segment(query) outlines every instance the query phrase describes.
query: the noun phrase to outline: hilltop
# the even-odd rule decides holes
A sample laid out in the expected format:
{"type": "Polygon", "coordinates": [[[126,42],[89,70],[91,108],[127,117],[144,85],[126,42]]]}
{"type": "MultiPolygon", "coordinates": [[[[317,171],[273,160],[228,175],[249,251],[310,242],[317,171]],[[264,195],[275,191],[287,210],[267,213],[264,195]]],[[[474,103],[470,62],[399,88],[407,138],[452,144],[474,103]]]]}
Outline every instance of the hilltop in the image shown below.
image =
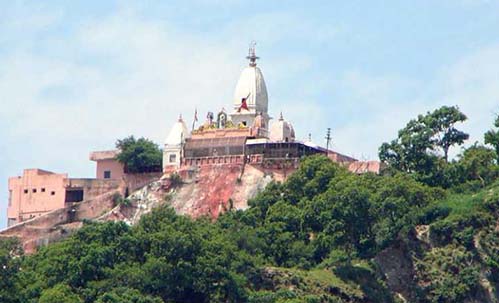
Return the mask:
{"type": "Polygon", "coordinates": [[[498,277],[497,252],[499,248],[497,222],[499,215],[499,183],[493,183],[480,190],[460,194],[422,184],[409,175],[401,173],[389,176],[354,175],[321,155],[304,160],[297,171],[282,183],[273,183],[249,202],[248,210],[229,211],[214,221],[208,218],[191,219],[177,214],[168,206],[162,206],[143,216],[135,226],[131,227],[122,222],[85,223],[83,228],[67,239],[43,248],[32,256],[11,257],[16,253],[11,242],[2,243],[2,263],[5,269],[2,273],[0,298],[6,302],[357,302],[495,302],[498,277]]]}

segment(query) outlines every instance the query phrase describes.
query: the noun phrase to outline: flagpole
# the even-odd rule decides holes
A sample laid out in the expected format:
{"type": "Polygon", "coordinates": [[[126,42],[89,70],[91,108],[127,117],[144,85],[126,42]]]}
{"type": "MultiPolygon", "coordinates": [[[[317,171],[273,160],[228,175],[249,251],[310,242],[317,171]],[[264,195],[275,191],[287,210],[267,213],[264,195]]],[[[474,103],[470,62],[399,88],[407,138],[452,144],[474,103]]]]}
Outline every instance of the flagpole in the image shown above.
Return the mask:
{"type": "Polygon", "coordinates": [[[192,131],[194,131],[196,120],[197,122],[197,107],[195,110],[193,122],[192,127],[192,131]]]}

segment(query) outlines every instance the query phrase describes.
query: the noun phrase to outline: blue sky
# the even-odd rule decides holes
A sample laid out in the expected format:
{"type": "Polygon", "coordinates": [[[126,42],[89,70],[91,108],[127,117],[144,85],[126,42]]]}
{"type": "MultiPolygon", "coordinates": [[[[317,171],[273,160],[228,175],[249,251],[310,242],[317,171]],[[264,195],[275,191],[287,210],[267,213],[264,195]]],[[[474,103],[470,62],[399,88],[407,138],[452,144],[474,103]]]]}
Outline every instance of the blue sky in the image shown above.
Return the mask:
{"type": "Polygon", "coordinates": [[[89,151],[112,148],[116,139],[131,134],[148,137],[161,144],[179,113],[190,121],[196,106],[202,117],[206,111],[230,107],[233,90],[241,69],[246,65],[245,57],[249,41],[256,40],[258,54],[269,92],[269,109],[274,118],[281,111],[294,124],[298,138],[306,138],[309,132],[314,140],[322,145],[326,127],[332,127],[334,149],[362,159],[375,159],[379,144],[395,137],[397,130],[413,117],[444,104],[458,105],[470,118],[462,127],[471,134],[470,143],[482,140],[482,135],[492,124],[494,113],[499,112],[499,1],[473,0],[405,1],[280,1],[197,0],[187,1],[59,1],[0,1],[0,228],[6,225],[7,177],[21,174],[24,168],[37,167],[58,172],[67,172],[74,177],[92,177],[95,167],[88,159],[89,151]]]}

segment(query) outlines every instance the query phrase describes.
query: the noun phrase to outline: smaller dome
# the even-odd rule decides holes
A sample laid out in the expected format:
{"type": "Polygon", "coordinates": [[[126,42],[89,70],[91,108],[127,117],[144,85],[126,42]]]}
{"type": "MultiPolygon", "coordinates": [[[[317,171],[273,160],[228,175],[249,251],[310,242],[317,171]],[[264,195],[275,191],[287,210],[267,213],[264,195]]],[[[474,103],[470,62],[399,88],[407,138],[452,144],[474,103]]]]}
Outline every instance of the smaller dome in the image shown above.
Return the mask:
{"type": "Polygon", "coordinates": [[[186,125],[182,118],[182,116],[181,115],[176,123],[175,123],[171,129],[169,134],[165,142],[165,145],[171,146],[175,146],[180,145],[184,143],[185,139],[190,138],[190,134],[186,125]]]}
{"type": "Polygon", "coordinates": [[[295,140],[295,132],[293,126],[288,122],[283,119],[282,113],[281,112],[280,118],[274,123],[272,125],[270,129],[270,135],[269,137],[271,141],[278,142],[294,142],[295,140]]]}

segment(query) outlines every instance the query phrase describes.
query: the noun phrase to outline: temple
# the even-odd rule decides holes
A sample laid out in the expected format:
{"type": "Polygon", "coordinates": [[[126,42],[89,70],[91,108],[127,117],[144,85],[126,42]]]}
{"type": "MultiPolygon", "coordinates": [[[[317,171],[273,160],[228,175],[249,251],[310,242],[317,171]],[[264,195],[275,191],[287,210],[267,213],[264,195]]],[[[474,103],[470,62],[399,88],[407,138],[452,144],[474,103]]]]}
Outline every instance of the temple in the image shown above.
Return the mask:
{"type": "Polygon", "coordinates": [[[184,168],[202,165],[234,163],[242,164],[246,163],[257,164],[262,166],[279,168],[290,163],[297,163],[301,157],[314,154],[326,154],[334,161],[347,166],[354,163],[356,173],[379,169],[365,164],[359,166],[356,159],[321,147],[309,141],[303,142],[296,139],[295,131],[291,123],[285,120],[283,113],[279,113],[279,118],[271,123],[272,119],[268,112],[269,102],[267,88],[262,71],[257,65],[258,56],[256,56],[254,43],[249,49],[248,59],[250,63],[242,71],[235,88],[231,113],[229,113],[223,108],[216,113],[208,112],[205,121],[195,129],[194,125],[197,120],[197,112],[194,119],[193,128],[190,132],[182,116],[176,121],[167,137],[164,145],[163,172],[168,173],[184,168]]]}
{"type": "Polygon", "coordinates": [[[52,227],[66,224],[85,219],[96,218],[116,206],[116,195],[126,197],[132,192],[152,182],[163,182],[162,189],[167,191],[169,187],[168,181],[174,172],[182,178],[182,185],[170,202],[177,212],[194,216],[209,215],[214,219],[223,211],[232,208],[243,209],[247,208],[247,201],[266,186],[270,180],[282,181],[297,168],[302,157],[315,154],[322,154],[357,174],[369,172],[378,173],[381,169],[379,161],[360,161],[311,142],[310,138],[305,141],[298,140],[292,124],[281,111],[274,120],[269,113],[269,96],[262,71],[257,63],[254,43],[249,49],[247,66],[243,69],[235,87],[233,99],[229,108],[207,113],[205,120],[198,125],[197,110],[190,130],[181,114],[173,125],[164,142],[162,168],[143,174],[130,174],[118,160],[119,150],[98,151],[90,153],[89,159],[96,163],[95,178],[71,178],[65,173],[56,173],[40,169],[25,169],[22,175],[9,178],[8,226],[12,227],[2,233],[21,235],[30,246],[38,246],[38,240],[51,233],[52,227]]]}

